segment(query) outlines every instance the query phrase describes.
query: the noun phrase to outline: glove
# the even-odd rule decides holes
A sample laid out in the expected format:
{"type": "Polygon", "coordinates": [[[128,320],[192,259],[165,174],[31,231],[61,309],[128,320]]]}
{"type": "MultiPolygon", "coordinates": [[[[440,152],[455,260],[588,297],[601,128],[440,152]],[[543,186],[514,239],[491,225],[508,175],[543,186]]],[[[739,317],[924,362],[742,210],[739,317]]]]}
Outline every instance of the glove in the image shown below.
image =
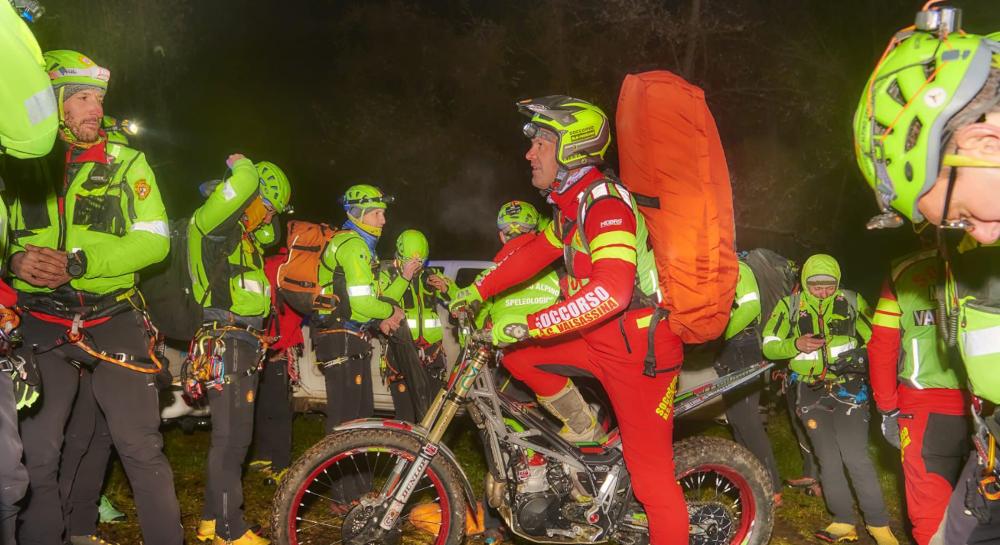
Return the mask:
{"type": "Polygon", "coordinates": [[[493,328],[492,333],[492,341],[495,346],[499,348],[505,348],[529,338],[529,330],[527,324],[523,323],[510,323],[500,327],[493,328]]]}
{"type": "Polygon", "coordinates": [[[898,420],[900,413],[899,409],[894,409],[890,411],[881,413],[882,417],[881,430],[883,435],[887,442],[895,448],[900,450],[900,432],[898,420]]]}
{"type": "Polygon", "coordinates": [[[40,376],[34,359],[29,357],[27,360],[16,356],[10,356],[17,365],[17,369],[12,374],[14,395],[17,411],[24,407],[29,407],[40,397],[41,383],[40,376]]]}
{"type": "Polygon", "coordinates": [[[456,316],[467,310],[472,312],[472,314],[477,314],[482,305],[483,299],[475,285],[473,284],[459,290],[449,306],[449,310],[452,315],[456,316]]]}
{"type": "Polygon", "coordinates": [[[40,386],[30,384],[20,378],[14,377],[13,382],[14,397],[16,404],[16,409],[20,410],[25,407],[30,407],[40,396],[40,386]]]}

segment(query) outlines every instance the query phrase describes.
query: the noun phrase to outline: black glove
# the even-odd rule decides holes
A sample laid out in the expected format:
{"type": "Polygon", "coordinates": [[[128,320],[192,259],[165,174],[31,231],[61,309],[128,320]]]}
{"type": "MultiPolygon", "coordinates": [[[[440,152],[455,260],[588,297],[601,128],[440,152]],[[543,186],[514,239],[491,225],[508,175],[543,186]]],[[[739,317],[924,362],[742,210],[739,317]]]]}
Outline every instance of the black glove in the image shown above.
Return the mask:
{"type": "Polygon", "coordinates": [[[882,417],[881,430],[883,435],[887,442],[895,448],[900,450],[900,432],[898,420],[900,413],[899,409],[893,409],[892,411],[881,413],[882,417]]]}

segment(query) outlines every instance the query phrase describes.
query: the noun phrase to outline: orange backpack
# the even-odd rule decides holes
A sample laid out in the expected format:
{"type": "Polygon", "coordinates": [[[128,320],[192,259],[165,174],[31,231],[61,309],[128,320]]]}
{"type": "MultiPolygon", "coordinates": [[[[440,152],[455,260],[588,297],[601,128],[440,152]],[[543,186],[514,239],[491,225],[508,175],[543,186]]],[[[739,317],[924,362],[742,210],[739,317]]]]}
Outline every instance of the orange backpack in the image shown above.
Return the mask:
{"type": "Polygon", "coordinates": [[[652,71],[626,76],[621,89],[616,116],[621,176],[624,185],[637,196],[649,233],[671,329],[686,343],[702,343],[720,337],[729,319],[738,273],[734,242],[735,235],[732,196],[727,164],[714,119],[707,106],[702,89],[667,71],[652,71]]]}
{"type": "Polygon", "coordinates": [[[287,228],[287,238],[288,254],[286,260],[277,269],[277,288],[282,299],[299,313],[307,315],[312,313],[317,306],[317,297],[321,290],[318,279],[322,253],[336,232],[333,228],[326,224],[319,224],[303,221],[289,221],[287,228]]]}

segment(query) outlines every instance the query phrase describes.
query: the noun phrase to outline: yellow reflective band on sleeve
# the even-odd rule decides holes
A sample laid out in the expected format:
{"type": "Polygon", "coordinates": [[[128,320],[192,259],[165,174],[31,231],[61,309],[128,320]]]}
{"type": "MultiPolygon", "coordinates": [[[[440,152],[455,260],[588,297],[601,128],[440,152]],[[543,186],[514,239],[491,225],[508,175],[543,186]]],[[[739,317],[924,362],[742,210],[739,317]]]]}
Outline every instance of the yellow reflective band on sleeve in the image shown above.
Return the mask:
{"type": "Polygon", "coordinates": [[[878,326],[896,329],[900,329],[900,315],[891,313],[881,310],[876,310],[873,316],[872,324],[878,326]]]}
{"type": "Polygon", "coordinates": [[[759,296],[757,292],[751,292],[744,295],[735,301],[737,305],[740,305],[759,300],[759,296]]]}
{"type": "Polygon", "coordinates": [[[899,329],[901,320],[901,309],[897,301],[889,298],[883,297],[879,299],[871,324],[886,327],[899,329]]]}
{"type": "Polygon", "coordinates": [[[627,231],[611,231],[600,234],[590,241],[589,247],[591,251],[610,245],[623,245],[636,248],[636,238],[635,234],[627,231]]]}
{"type": "Polygon", "coordinates": [[[629,248],[618,246],[612,246],[608,247],[604,247],[592,252],[591,257],[592,261],[595,262],[604,259],[619,259],[635,265],[637,261],[636,252],[634,248],[629,248]]]}
{"type": "Polygon", "coordinates": [[[545,228],[543,232],[546,239],[553,247],[558,248],[562,248],[563,244],[561,240],[557,237],[554,231],[553,224],[551,224],[545,228]]]}
{"type": "Polygon", "coordinates": [[[767,344],[771,342],[779,342],[782,340],[780,337],[774,336],[765,336],[762,341],[762,344],[767,344]]]}

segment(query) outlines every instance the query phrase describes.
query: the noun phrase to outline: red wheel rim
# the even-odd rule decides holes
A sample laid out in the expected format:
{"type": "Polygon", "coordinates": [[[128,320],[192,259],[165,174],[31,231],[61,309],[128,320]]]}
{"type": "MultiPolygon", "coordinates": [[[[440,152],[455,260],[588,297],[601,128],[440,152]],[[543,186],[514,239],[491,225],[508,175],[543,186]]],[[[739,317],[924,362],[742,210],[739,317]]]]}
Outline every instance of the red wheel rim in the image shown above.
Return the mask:
{"type": "Polygon", "coordinates": [[[677,477],[678,482],[700,473],[714,473],[724,478],[738,490],[738,496],[742,508],[735,532],[728,542],[729,545],[739,545],[749,536],[753,529],[756,513],[756,502],[750,484],[744,476],[730,467],[718,464],[703,464],[690,469],[677,477]]]}
{"type": "MultiPolygon", "coordinates": [[[[381,452],[400,457],[412,463],[415,457],[414,453],[391,448],[379,447],[360,447],[341,452],[334,456],[325,460],[312,470],[296,491],[289,514],[286,528],[290,545],[299,545],[298,534],[299,509],[302,505],[304,496],[320,474],[347,457],[370,452],[381,452]]],[[[440,477],[432,467],[428,466],[424,474],[430,481],[436,492],[441,514],[441,527],[433,545],[443,545],[450,532],[451,507],[449,499],[440,477]]],[[[401,520],[396,524],[402,524],[401,520]]]]}

